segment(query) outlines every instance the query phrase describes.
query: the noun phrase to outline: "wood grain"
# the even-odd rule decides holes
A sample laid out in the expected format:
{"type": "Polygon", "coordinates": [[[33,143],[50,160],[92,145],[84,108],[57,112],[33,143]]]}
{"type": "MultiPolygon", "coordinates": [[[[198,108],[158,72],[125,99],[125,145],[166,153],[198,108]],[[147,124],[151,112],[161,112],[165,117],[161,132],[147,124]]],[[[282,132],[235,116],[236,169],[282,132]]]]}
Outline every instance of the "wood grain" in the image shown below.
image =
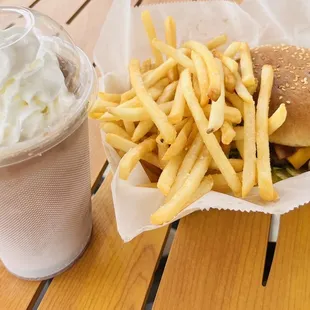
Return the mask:
{"type": "Polygon", "coordinates": [[[263,214],[213,210],[204,212],[197,212],[181,220],[175,238],[162,279],[153,309],[254,309],[255,305],[262,296],[263,287],[261,284],[269,230],[270,216],[263,214]]]}
{"type": "Polygon", "coordinates": [[[54,279],[41,304],[40,309],[142,309],[157,263],[162,251],[168,229],[167,227],[154,231],[144,233],[129,243],[123,243],[117,232],[110,188],[111,176],[109,176],[96,194],[93,201],[93,210],[94,226],[91,244],[82,258],[72,269],[54,279]]]}
{"type": "Polygon", "coordinates": [[[262,309],[279,309],[283,310],[296,309],[310,309],[310,228],[309,224],[310,214],[310,204],[309,204],[282,216],[280,226],[279,235],[272,267],[267,284],[263,302],[262,309]]]}

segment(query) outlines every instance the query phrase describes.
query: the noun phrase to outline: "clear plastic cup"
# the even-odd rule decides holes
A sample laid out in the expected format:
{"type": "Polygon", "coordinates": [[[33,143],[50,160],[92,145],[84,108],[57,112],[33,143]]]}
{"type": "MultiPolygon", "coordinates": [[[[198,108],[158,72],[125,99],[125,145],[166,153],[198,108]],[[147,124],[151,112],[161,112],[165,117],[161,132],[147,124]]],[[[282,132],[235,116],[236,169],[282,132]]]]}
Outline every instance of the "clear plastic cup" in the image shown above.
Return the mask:
{"type": "MultiPolygon", "coordinates": [[[[9,74],[0,76],[0,126],[3,125],[3,116],[6,111],[1,111],[1,94],[8,90],[11,82],[18,79],[18,72],[26,66],[32,71],[34,52],[31,48],[44,43],[57,58],[66,87],[74,101],[63,113],[52,122],[47,123],[39,133],[28,139],[24,138],[38,125],[35,121],[27,127],[21,129],[20,141],[13,143],[0,144],[0,258],[7,269],[16,276],[27,279],[44,279],[49,278],[65,270],[81,256],[90,239],[92,228],[91,205],[91,193],[87,112],[97,93],[95,72],[88,58],[80,49],[76,47],[69,36],[60,25],[48,17],[37,12],[23,8],[0,6],[0,67],[9,68],[9,74]]],[[[29,84],[29,89],[39,82],[42,92],[35,93],[36,98],[48,98],[54,87],[43,73],[42,78],[29,84]],[[45,84],[50,87],[47,92],[44,88],[45,84]]],[[[62,109],[62,101],[58,99],[50,106],[62,109]]],[[[50,108],[40,112],[53,114],[50,108]]],[[[0,135],[5,135],[6,131],[2,128],[0,135]]],[[[45,119],[53,119],[49,114],[45,119]]],[[[14,111],[13,105],[10,111],[14,111]]]]}

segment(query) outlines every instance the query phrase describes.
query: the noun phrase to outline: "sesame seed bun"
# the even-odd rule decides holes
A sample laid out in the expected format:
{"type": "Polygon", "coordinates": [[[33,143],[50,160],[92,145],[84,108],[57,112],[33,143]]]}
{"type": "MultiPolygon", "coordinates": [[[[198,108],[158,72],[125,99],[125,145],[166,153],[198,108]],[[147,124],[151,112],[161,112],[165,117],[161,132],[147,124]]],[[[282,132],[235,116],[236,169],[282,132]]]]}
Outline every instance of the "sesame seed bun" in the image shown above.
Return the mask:
{"type": "Polygon", "coordinates": [[[288,146],[301,147],[310,146],[310,50],[293,46],[279,45],[281,46],[262,46],[252,50],[252,55],[255,75],[260,81],[261,69],[264,64],[269,64],[273,66],[274,70],[274,82],[270,104],[269,116],[273,114],[282,102],[286,105],[287,113],[287,118],[285,122],[274,134],[270,136],[270,142],[288,146]]]}

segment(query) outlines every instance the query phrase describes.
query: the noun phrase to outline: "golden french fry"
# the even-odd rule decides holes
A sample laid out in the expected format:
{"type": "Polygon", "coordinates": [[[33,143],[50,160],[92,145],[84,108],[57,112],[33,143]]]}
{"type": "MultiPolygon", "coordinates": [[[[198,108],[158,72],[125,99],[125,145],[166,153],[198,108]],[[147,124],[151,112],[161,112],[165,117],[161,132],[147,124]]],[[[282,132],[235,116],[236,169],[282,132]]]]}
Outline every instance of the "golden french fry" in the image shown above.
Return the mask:
{"type": "Polygon", "coordinates": [[[139,161],[143,158],[142,157],[148,153],[152,152],[156,145],[155,139],[156,138],[152,137],[145,140],[133,148],[132,148],[124,155],[119,164],[119,177],[124,180],[127,180],[131,172],[139,161]]]}
{"type": "Polygon", "coordinates": [[[245,103],[254,104],[253,98],[251,94],[249,92],[245,86],[242,81],[239,73],[237,72],[235,73],[234,73],[236,80],[236,86],[235,88],[236,92],[238,95],[245,103]]]}
{"type": "Polygon", "coordinates": [[[232,42],[227,48],[224,53],[224,57],[225,56],[232,58],[238,53],[241,43],[242,42],[232,42]]]}
{"type": "Polygon", "coordinates": [[[282,103],[278,108],[271,116],[268,121],[268,129],[269,135],[273,134],[278,128],[280,128],[285,121],[287,116],[287,112],[286,107],[284,103],[282,103]]]}
{"type": "Polygon", "coordinates": [[[274,197],[274,191],[271,172],[269,144],[268,123],[269,102],[270,100],[273,83],[274,74],[273,69],[271,65],[264,65],[262,68],[260,90],[257,104],[256,121],[256,132],[257,154],[257,169],[258,185],[261,198],[266,201],[273,201],[274,197]]]}
{"type": "Polygon", "coordinates": [[[183,92],[196,124],[200,134],[203,140],[211,155],[214,160],[227,181],[227,182],[237,197],[241,195],[241,183],[234,170],[227,158],[223,152],[216,138],[213,133],[207,135],[208,122],[201,107],[196,98],[194,94],[193,88],[191,83],[191,79],[189,70],[185,69],[181,75],[180,81],[182,84],[183,92]]]}
{"type": "Polygon", "coordinates": [[[152,120],[147,120],[139,122],[139,123],[135,129],[132,135],[132,140],[133,142],[137,142],[143,138],[148,132],[150,132],[154,124],[152,120]]]}
{"type": "Polygon", "coordinates": [[[207,66],[209,82],[209,86],[208,95],[211,100],[216,101],[217,101],[221,93],[221,82],[220,73],[218,69],[218,67],[214,58],[213,55],[206,46],[198,42],[194,41],[189,41],[184,44],[184,47],[189,48],[193,50],[199,54],[203,59],[205,63],[207,66]]]}
{"type": "Polygon", "coordinates": [[[144,183],[146,184],[141,184],[137,185],[137,187],[146,188],[157,188],[157,183],[144,183]]]}
{"type": "Polygon", "coordinates": [[[158,104],[167,102],[173,100],[173,99],[175,95],[176,89],[178,85],[178,81],[174,81],[165,88],[162,93],[157,100],[157,102],[158,104]]]}
{"type": "Polygon", "coordinates": [[[220,96],[216,102],[212,101],[211,109],[207,133],[210,133],[218,130],[223,125],[224,121],[225,100],[225,94],[224,75],[223,68],[222,64],[220,60],[216,59],[217,66],[220,73],[221,88],[221,92],[220,96]]]}
{"type": "MultiPolygon", "coordinates": [[[[111,145],[114,149],[120,150],[126,153],[132,148],[136,147],[138,145],[137,144],[131,141],[117,135],[116,134],[108,133],[105,138],[106,142],[111,145]]],[[[160,164],[157,156],[153,153],[149,153],[144,155],[142,159],[151,164],[159,168],[160,168],[160,164]]]]}
{"type": "Polygon", "coordinates": [[[208,78],[208,74],[207,67],[201,56],[194,51],[191,52],[191,57],[194,64],[197,76],[199,86],[200,94],[200,102],[201,106],[205,106],[209,102],[208,91],[209,85],[208,78]]]}
{"type": "Polygon", "coordinates": [[[158,50],[154,48],[152,44],[152,40],[156,38],[156,33],[155,28],[153,24],[151,16],[149,11],[143,11],[141,14],[141,18],[146,32],[151,45],[153,55],[155,59],[155,63],[157,66],[163,63],[163,58],[161,54],[158,50]]]}
{"type": "Polygon", "coordinates": [[[227,67],[223,65],[224,73],[224,77],[225,87],[229,93],[230,92],[233,93],[235,89],[236,84],[236,80],[233,74],[227,67]]]}
{"type": "MultiPolygon", "coordinates": [[[[236,172],[240,172],[243,171],[244,161],[241,159],[236,159],[232,158],[228,160],[236,172]]],[[[217,165],[214,160],[211,162],[210,169],[211,170],[216,170],[218,171],[219,169],[217,165]]]]}
{"type": "Polygon", "coordinates": [[[185,150],[191,146],[196,137],[198,133],[198,129],[196,125],[197,124],[193,124],[192,130],[191,131],[188,137],[186,146],[185,150]]]}
{"type": "Polygon", "coordinates": [[[102,114],[106,112],[108,110],[105,108],[110,107],[116,107],[120,104],[114,102],[101,100],[102,99],[97,99],[94,104],[92,108],[91,109],[90,114],[102,113],[100,114],[102,114]]]}
{"type": "Polygon", "coordinates": [[[246,42],[242,42],[239,49],[240,53],[240,64],[242,79],[243,84],[247,87],[251,87],[255,86],[255,79],[253,70],[253,66],[252,59],[249,46],[246,42]]]}
{"type": "Polygon", "coordinates": [[[179,133],[187,122],[188,122],[188,118],[184,118],[183,120],[174,125],[175,129],[176,129],[177,133],[179,133]]]}
{"type": "Polygon", "coordinates": [[[184,111],[186,103],[185,100],[182,90],[181,84],[179,82],[176,89],[174,100],[173,103],[168,119],[172,124],[176,124],[182,121],[184,115],[184,111]]]}
{"type": "Polygon", "coordinates": [[[166,165],[168,161],[167,160],[163,160],[163,158],[165,154],[169,147],[167,144],[163,143],[157,143],[158,155],[159,161],[162,168],[164,168],[166,165]]]}
{"type": "Polygon", "coordinates": [[[196,75],[194,75],[193,78],[193,86],[196,97],[198,101],[200,101],[201,95],[199,83],[196,75]]]}
{"type": "Polygon", "coordinates": [[[213,51],[213,53],[215,57],[220,59],[225,66],[234,74],[237,72],[238,72],[238,63],[234,60],[222,54],[221,52],[217,51],[213,51]]]}
{"type": "Polygon", "coordinates": [[[209,50],[212,50],[217,48],[222,45],[224,45],[227,41],[227,35],[225,34],[221,34],[223,35],[220,35],[216,37],[215,37],[207,42],[207,44],[206,44],[209,50]]]}
{"type": "Polygon", "coordinates": [[[235,140],[236,147],[242,159],[244,159],[244,141],[242,140],[237,140],[236,142],[235,140]]]}
{"type": "MultiPolygon", "coordinates": [[[[138,108],[129,108],[118,107],[114,108],[108,108],[108,112],[122,120],[132,122],[138,121],[149,120],[150,118],[149,114],[148,114],[146,109],[142,107],[138,108]]],[[[126,129],[126,125],[124,123],[125,127],[126,129]]]]}
{"type": "Polygon", "coordinates": [[[191,73],[195,73],[195,68],[192,60],[183,53],[182,50],[177,49],[159,40],[155,39],[152,42],[153,47],[154,47],[159,51],[172,58],[179,64],[186,68],[190,69],[191,73]]]}
{"type": "Polygon", "coordinates": [[[187,206],[188,206],[204,196],[205,195],[212,190],[213,184],[213,180],[211,175],[207,175],[209,176],[204,177],[198,188],[192,196],[191,198],[186,205],[187,206]]]}
{"type": "Polygon", "coordinates": [[[125,138],[126,139],[130,139],[130,135],[120,126],[117,124],[113,122],[106,122],[108,123],[104,123],[100,126],[104,131],[106,133],[112,133],[120,136],[125,138]]]}
{"type": "Polygon", "coordinates": [[[100,119],[103,115],[103,113],[97,113],[89,112],[88,115],[89,118],[94,119],[100,119]]]}
{"type": "Polygon", "coordinates": [[[157,186],[160,191],[166,196],[167,196],[175,180],[178,171],[182,163],[184,157],[184,153],[180,153],[180,154],[170,159],[169,161],[163,170],[158,181],[157,186]]]}
{"type": "Polygon", "coordinates": [[[152,62],[150,58],[148,59],[147,59],[144,61],[143,62],[141,66],[141,73],[143,74],[151,70],[152,66],[152,62]]]}
{"type": "Polygon", "coordinates": [[[125,121],[124,119],[123,123],[126,131],[130,137],[132,136],[135,130],[135,126],[133,122],[131,121],[125,121]]]}
{"type": "Polygon", "coordinates": [[[198,189],[201,182],[202,181],[212,159],[205,146],[199,157],[195,163],[192,169],[183,186],[175,194],[171,199],[158,209],[155,213],[151,215],[151,223],[157,225],[162,224],[168,222],[174,218],[179,212],[183,210],[195,191],[198,189]]]}
{"type": "MultiPolygon", "coordinates": [[[[242,117],[240,111],[236,108],[225,105],[224,108],[224,120],[235,124],[239,124],[242,120],[242,117]]],[[[207,118],[209,118],[211,110],[211,105],[209,104],[202,108],[207,118]]]]}
{"type": "Polygon", "coordinates": [[[230,93],[226,91],[225,96],[227,100],[228,98],[229,103],[230,103],[236,108],[239,110],[243,118],[243,106],[244,104],[242,99],[235,93],[230,93]]]}
{"type": "Polygon", "coordinates": [[[120,119],[120,118],[116,116],[111,114],[112,113],[106,112],[98,118],[98,120],[106,122],[112,122],[119,121],[120,119]]]}
{"type": "MultiPolygon", "coordinates": [[[[212,190],[218,192],[224,193],[228,193],[232,191],[231,190],[227,183],[227,182],[222,174],[211,174],[210,176],[212,177],[213,181],[213,185],[212,190]]],[[[237,173],[238,178],[241,179],[242,177],[242,173],[237,173]]]]}
{"type": "Polygon", "coordinates": [[[236,133],[234,129],[230,123],[226,121],[222,124],[221,131],[222,135],[221,140],[223,144],[228,145],[232,142],[236,135],[236,133]]]}
{"type": "Polygon", "coordinates": [[[104,101],[108,101],[118,103],[120,103],[121,97],[121,95],[119,94],[114,94],[102,92],[98,92],[100,93],[98,94],[101,100],[102,99],[104,101]]]}
{"type": "Polygon", "coordinates": [[[203,147],[203,142],[199,134],[197,134],[197,135],[190,147],[184,158],[182,163],[175,180],[167,197],[166,201],[169,201],[172,197],[183,185],[190,172],[196,161],[203,147]]]}
{"type": "MultiPolygon", "coordinates": [[[[256,146],[255,113],[255,107],[254,102],[251,95],[249,94],[252,101],[248,102],[244,99],[244,144],[244,167],[242,181],[243,179],[242,186],[242,197],[246,197],[256,183],[256,175],[257,171],[256,166],[256,146]]],[[[247,91],[241,80],[240,84],[242,84],[247,93],[247,91]]]]}
{"type": "Polygon", "coordinates": [[[177,136],[175,140],[170,146],[166,152],[163,158],[163,160],[169,160],[175,156],[176,156],[181,153],[184,149],[187,143],[187,139],[190,133],[193,123],[193,119],[189,119],[177,136]]]}
{"type": "MultiPolygon", "coordinates": [[[[162,111],[160,109],[156,103],[148,93],[143,83],[142,77],[140,71],[139,64],[139,60],[132,59],[130,63],[130,73],[131,83],[139,99],[143,104],[144,108],[146,109],[150,116],[152,120],[156,125],[163,137],[166,143],[173,143],[176,137],[176,132],[174,127],[169,122],[166,114],[162,111]]],[[[156,71],[157,69],[153,70],[156,71]]]]}
{"type": "MultiPolygon", "coordinates": [[[[174,48],[176,48],[176,40],[177,42],[176,35],[176,27],[175,20],[170,16],[168,16],[165,21],[165,33],[166,43],[173,47],[174,48]]],[[[179,76],[178,71],[176,67],[175,67],[169,71],[168,74],[170,81],[174,81],[178,80],[179,76]]]]}
{"type": "Polygon", "coordinates": [[[227,158],[228,157],[229,159],[229,155],[232,147],[232,144],[227,145],[222,143],[221,146],[223,151],[227,158]]]}
{"type": "Polygon", "coordinates": [[[252,95],[256,92],[258,85],[258,81],[255,77],[255,81],[254,84],[248,87],[247,88],[250,94],[252,95]]]}
{"type": "Polygon", "coordinates": [[[244,127],[242,126],[237,126],[233,127],[233,128],[236,134],[234,138],[235,141],[244,140],[244,127]]]}

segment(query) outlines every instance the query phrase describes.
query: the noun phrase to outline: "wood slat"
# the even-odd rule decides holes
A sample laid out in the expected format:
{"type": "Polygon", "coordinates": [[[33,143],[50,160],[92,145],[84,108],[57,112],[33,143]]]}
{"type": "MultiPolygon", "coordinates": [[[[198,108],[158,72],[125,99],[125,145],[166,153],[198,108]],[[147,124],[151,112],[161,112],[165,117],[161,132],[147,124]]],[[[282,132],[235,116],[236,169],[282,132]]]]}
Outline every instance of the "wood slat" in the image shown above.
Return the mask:
{"type": "Polygon", "coordinates": [[[117,232],[110,188],[111,174],[105,181],[95,196],[93,202],[93,213],[94,223],[92,240],[88,249],[79,262],[68,271],[54,279],[42,301],[39,309],[141,309],[144,303],[157,263],[162,251],[168,229],[167,227],[154,231],[144,233],[129,243],[123,243],[117,232]]]}
{"type": "Polygon", "coordinates": [[[47,15],[59,23],[63,25],[72,17],[87,0],[40,0],[33,8],[47,15]]]}
{"type": "Polygon", "coordinates": [[[256,213],[245,213],[228,211],[210,210],[212,211],[198,212],[181,220],[176,235],[161,282],[155,302],[154,309],[254,309],[256,304],[263,296],[262,278],[269,230],[270,216],[256,213]]]}
{"type": "Polygon", "coordinates": [[[309,224],[310,214],[310,204],[309,204],[282,216],[280,226],[279,235],[277,243],[271,271],[269,277],[261,309],[279,309],[283,310],[296,309],[310,309],[310,228],[309,224]]]}
{"type": "Polygon", "coordinates": [[[0,0],[0,5],[15,6],[21,6],[28,7],[32,5],[34,2],[35,4],[35,0],[0,0]]]}

